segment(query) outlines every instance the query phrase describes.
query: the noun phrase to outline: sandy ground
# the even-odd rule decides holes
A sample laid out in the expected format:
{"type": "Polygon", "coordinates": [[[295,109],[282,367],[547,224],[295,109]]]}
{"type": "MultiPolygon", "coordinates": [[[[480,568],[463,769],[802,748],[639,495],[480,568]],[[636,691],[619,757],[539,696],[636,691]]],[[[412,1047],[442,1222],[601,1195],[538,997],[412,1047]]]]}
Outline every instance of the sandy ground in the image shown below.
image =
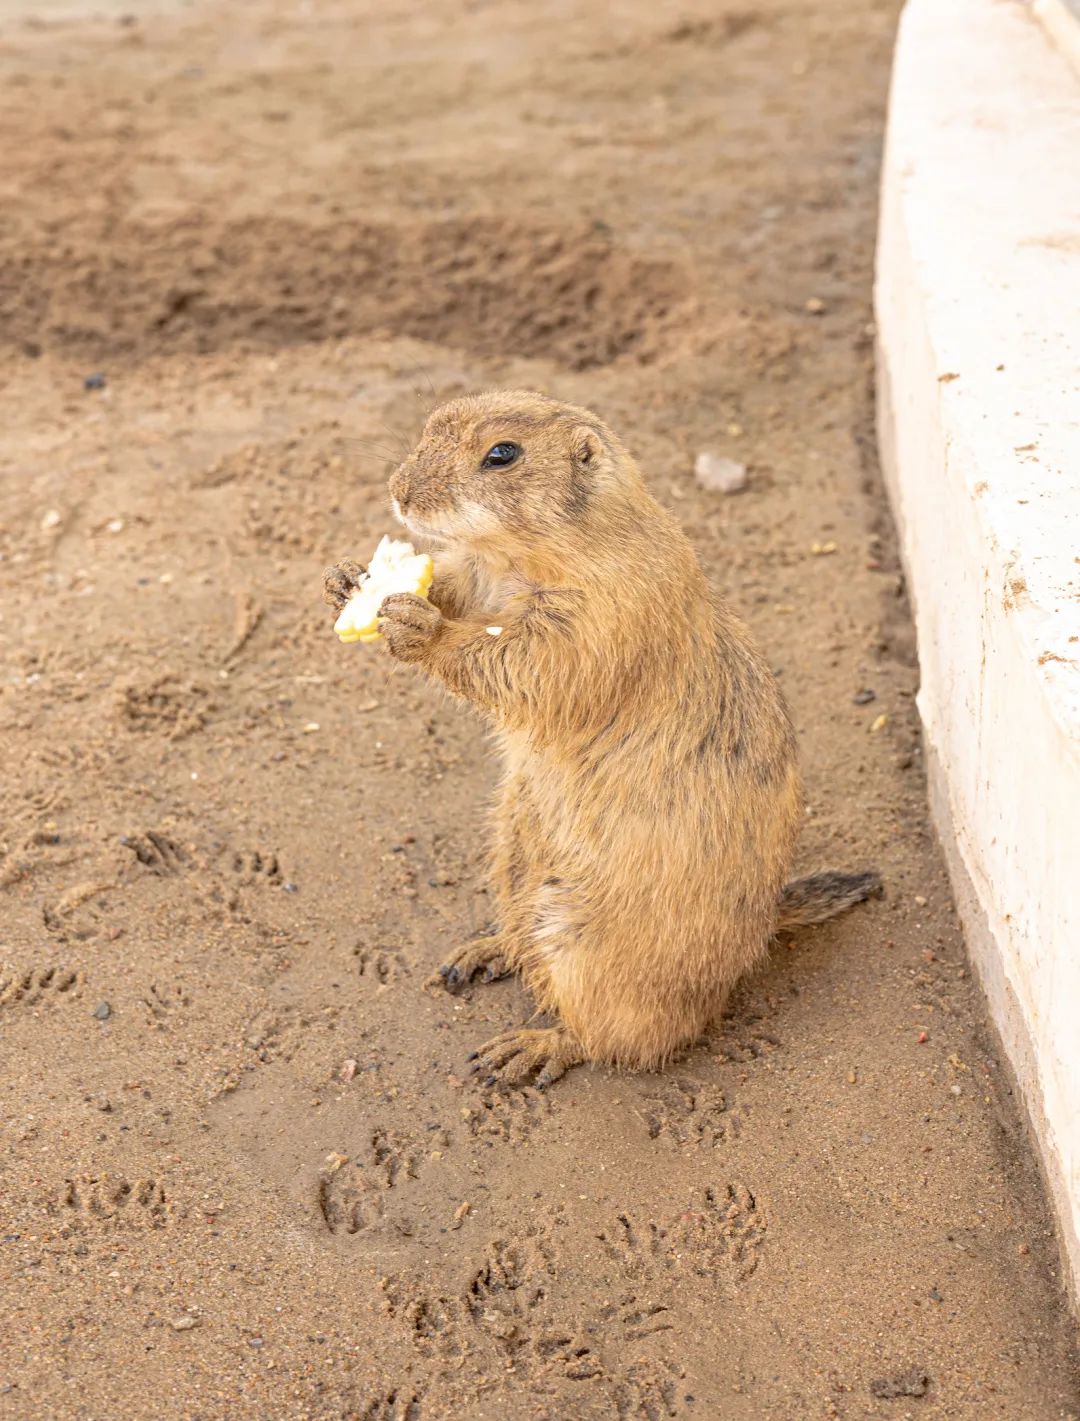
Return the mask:
{"type": "Polygon", "coordinates": [[[0,1111],[0,1416],[24,1418],[648,1418],[1077,1417],[1080,1377],[1044,1196],[964,952],[926,811],[914,701],[913,642],[873,452],[869,308],[876,177],[895,4],[867,0],[501,5],[478,1],[195,4],[3,6],[0,33],[0,753],[0,1111]],[[456,1000],[423,990],[433,965],[490,917],[482,870],[483,814],[495,773],[479,725],[376,650],[338,646],[319,600],[322,567],[389,530],[384,478],[435,397],[514,381],[593,405],[620,430],[774,660],[799,728],[810,795],[803,866],[881,867],[888,896],[777,951],[708,1041],[663,1077],[579,1069],[546,1095],[483,1096],[464,1076],[467,1051],[529,1010],[513,982],[456,1000]],[[702,448],[746,462],[750,488],[729,498],[696,489],[691,466],[702,448]]]}

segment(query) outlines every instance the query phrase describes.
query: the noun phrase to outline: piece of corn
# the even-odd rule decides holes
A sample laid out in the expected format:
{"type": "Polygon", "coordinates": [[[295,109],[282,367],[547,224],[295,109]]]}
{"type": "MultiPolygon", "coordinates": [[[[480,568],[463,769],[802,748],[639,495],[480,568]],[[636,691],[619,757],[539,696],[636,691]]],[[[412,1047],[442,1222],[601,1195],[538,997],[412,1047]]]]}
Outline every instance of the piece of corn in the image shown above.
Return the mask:
{"type": "Polygon", "coordinates": [[[425,598],[431,586],[434,571],[432,559],[426,554],[417,554],[410,543],[383,536],[364,575],[333,626],[342,643],[369,642],[379,639],[378,613],[384,598],[396,593],[411,593],[425,598]]]}

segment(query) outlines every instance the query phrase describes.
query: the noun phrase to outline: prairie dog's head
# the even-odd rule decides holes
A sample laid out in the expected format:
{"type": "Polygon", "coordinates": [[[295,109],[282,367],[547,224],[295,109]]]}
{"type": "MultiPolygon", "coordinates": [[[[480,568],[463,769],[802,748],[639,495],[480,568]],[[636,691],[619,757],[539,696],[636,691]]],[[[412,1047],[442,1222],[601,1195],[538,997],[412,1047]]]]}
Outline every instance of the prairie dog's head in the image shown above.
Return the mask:
{"type": "Polygon", "coordinates": [[[429,418],[417,448],[392,476],[389,486],[398,518],[414,533],[444,545],[500,556],[540,552],[547,546],[569,547],[598,504],[628,491],[639,478],[614,436],[598,418],[587,411],[532,392],[506,391],[458,399],[437,409],[429,418]]]}

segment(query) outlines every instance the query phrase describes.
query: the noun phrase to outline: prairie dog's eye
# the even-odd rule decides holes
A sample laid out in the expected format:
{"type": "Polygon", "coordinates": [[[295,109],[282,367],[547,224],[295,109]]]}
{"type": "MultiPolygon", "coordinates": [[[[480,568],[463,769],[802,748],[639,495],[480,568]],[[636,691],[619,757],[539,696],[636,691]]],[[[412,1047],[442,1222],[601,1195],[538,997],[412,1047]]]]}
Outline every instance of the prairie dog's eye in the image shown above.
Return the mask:
{"type": "Polygon", "coordinates": [[[494,445],[485,456],[482,462],[481,468],[505,468],[514,463],[520,455],[521,451],[519,446],[511,442],[503,441],[494,445]]]}

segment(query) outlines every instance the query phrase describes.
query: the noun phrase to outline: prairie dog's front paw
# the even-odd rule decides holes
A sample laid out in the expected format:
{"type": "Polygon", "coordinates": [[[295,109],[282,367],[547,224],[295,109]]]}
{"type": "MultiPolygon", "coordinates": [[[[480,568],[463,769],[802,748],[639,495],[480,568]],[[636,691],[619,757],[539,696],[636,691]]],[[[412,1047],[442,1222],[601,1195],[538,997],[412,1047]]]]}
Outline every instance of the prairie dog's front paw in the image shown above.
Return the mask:
{"type": "Polygon", "coordinates": [[[440,611],[426,599],[409,593],[397,593],[386,598],[379,609],[379,632],[385,640],[390,653],[397,659],[407,662],[417,662],[424,658],[443,626],[443,617],[440,611]]]}
{"type": "Polygon", "coordinates": [[[324,576],[323,601],[337,613],[340,613],[355,591],[364,575],[365,569],[350,559],[343,559],[340,563],[326,570],[324,576]]]}

